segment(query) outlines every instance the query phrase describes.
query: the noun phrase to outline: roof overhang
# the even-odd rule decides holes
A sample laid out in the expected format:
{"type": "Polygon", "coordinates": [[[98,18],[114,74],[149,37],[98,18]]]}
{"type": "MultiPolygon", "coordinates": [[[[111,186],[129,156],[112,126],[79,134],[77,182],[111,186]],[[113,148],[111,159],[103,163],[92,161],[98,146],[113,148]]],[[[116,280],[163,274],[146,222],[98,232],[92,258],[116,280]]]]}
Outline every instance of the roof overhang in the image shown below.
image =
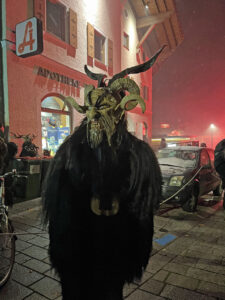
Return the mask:
{"type": "Polygon", "coordinates": [[[139,41],[136,46],[137,50],[141,47],[143,48],[146,55],[149,58],[155,54],[158,49],[164,45],[168,45],[167,46],[160,56],[153,68],[153,73],[157,70],[160,64],[173,53],[176,48],[180,45],[183,40],[183,36],[177,14],[174,0],[128,0],[134,13],[136,17],[136,24],[137,32],[139,37],[139,41]]]}

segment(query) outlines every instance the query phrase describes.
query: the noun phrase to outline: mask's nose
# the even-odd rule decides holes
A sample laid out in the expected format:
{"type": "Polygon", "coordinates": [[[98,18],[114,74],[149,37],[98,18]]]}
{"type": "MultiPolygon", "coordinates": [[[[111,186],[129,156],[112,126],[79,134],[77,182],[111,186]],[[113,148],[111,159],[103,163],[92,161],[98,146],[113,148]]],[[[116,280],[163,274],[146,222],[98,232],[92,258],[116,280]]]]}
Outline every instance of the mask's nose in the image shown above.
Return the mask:
{"type": "Polygon", "coordinates": [[[98,112],[96,107],[92,107],[88,109],[86,113],[87,118],[90,120],[98,120],[100,116],[100,113],[98,112]]]}

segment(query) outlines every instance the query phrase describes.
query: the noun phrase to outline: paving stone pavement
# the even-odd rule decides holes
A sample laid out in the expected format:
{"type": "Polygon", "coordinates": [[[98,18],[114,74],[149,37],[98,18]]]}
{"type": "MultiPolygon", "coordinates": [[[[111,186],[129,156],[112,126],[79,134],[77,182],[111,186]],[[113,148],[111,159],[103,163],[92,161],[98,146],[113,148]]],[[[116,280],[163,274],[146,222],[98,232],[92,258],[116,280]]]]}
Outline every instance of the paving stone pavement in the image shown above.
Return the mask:
{"type": "MultiPolygon", "coordinates": [[[[194,213],[186,213],[180,208],[171,209],[168,205],[155,216],[155,230],[152,254],[145,272],[141,280],[124,287],[124,300],[158,300],[163,299],[186,300],[220,300],[225,299],[225,215],[220,198],[215,199],[209,195],[198,207],[198,211],[194,213]]],[[[15,204],[10,210],[10,214],[16,232],[25,234],[19,235],[16,244],[16,255],[14,268],[10,280],[0,291],[0,300],[32,300],[61,299],[61,289],[58,278],[51,268],[47,251],[49,242],[47,233],[43,228],[41,220],[41,198],[15,204]]]]}

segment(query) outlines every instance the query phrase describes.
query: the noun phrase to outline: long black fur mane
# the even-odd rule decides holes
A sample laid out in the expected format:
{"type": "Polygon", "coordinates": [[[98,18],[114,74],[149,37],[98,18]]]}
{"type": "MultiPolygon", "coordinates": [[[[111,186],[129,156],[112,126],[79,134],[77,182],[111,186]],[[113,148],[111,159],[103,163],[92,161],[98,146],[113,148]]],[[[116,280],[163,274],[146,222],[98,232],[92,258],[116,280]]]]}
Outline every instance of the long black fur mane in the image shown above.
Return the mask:
{"type": "Polygon", "coordinates": [[[86,135],[87,123],[85,118],[78,129],[62,144],[50,165],[42,196],[43,202],[45,221],[49,225],[50,243],[50,255],[52,264],[62,278],[63,274],[77,270],[77,277],[82,277],[83,270],[89,269],[90,275],[90,283],[95,287],[101,280],[106,286],[116,278],[122,282],[131,282],[136,278],[141,278],[143,271],[146,267],[152,247],[153,225],[153,211],[158,208],[161,192],[161,173],[154,153],[148,144],[138,139],[127,131],[126,120],[121,120],[117,131],[112,138],[112,147],[108,146],[106,136],[100,146],[92,150],[88,144],[86,135]],[[100,206],[107,209],[113,197],[119,199],[120,207],[118,214],[110,217],[96,215],[91,211],[90,204],[92,196],[100,198],[100,206]],[[67,265],[71,266],[71,270],[68,269],[67,265]]]}
{"type": "MultiPolygon", "coordinates": [[[[161,192],[161,175],[157,161],[154,153],[148,144],[138,139],[127,131],[127,125],[125,120],[121,121],[116,132],[113,137],[111,147],[107,144],[106,136],[101,146],[96,149],[91,149],[87,142],[86,133],[86,119],[84,119],[79,128],[62,144],[49,168],[48,176],[48,180],[51,180],[51,174],[54,173],[52,180],[56,183],[60,180],[59,176],[63,177],[58,171],[68,172],[71,182],[78,191],[82,185],[89,185],[92,180],[93,182],[91,189],[93,194],[98,193],[97,189],[103,190],[114,190],[115,187],[121,187],[117,192],[119,195],[126,185],[125,194],[126,198],[129,194],[132,199],[129,204],[129,208],[133,214],[142,219],[148,216],[148,211],[154,209],[158,209],[159,200],[159,196],[161,192]],[[91,171],[89,161],[93,163],[91,171]],[[125,171],[127,177],[122,177],[125,171]],[[90,172],[93,178],[88,178],[90,172]],[[149,168],[149,162],[151,166],[151,171],[149,168]],[[103,183],[108,185],[102,187],[103,183]]],[[[52,209],[51,204],[55,207],[55,203],[50,201],[45,201],[45,196],[48,192],[48,186],[51,186],[51,193],[55,202],[57,197],[59,186],[54,183],[54,189],[48,181],[43,194],[44,200],[44,209],[45,221],[49,220],[52,209]]]]}

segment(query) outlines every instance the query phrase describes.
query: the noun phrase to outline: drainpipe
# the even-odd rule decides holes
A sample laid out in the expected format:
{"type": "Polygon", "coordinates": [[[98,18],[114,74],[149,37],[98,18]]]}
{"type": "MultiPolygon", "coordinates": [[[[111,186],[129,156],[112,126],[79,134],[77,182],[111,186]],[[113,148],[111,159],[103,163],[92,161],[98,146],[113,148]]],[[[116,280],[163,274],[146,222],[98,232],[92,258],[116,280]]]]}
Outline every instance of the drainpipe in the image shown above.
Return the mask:
{"type": "Polygon", "coordinates": [[[0,3],[0,120],[4,126],[5,130],[4,134],[6,142],[8,141],[9,137],[9,117],[8,96],[8,86],[7,65],[7,51],[6,30],[6,0],[1,0],[0,3]]]}

